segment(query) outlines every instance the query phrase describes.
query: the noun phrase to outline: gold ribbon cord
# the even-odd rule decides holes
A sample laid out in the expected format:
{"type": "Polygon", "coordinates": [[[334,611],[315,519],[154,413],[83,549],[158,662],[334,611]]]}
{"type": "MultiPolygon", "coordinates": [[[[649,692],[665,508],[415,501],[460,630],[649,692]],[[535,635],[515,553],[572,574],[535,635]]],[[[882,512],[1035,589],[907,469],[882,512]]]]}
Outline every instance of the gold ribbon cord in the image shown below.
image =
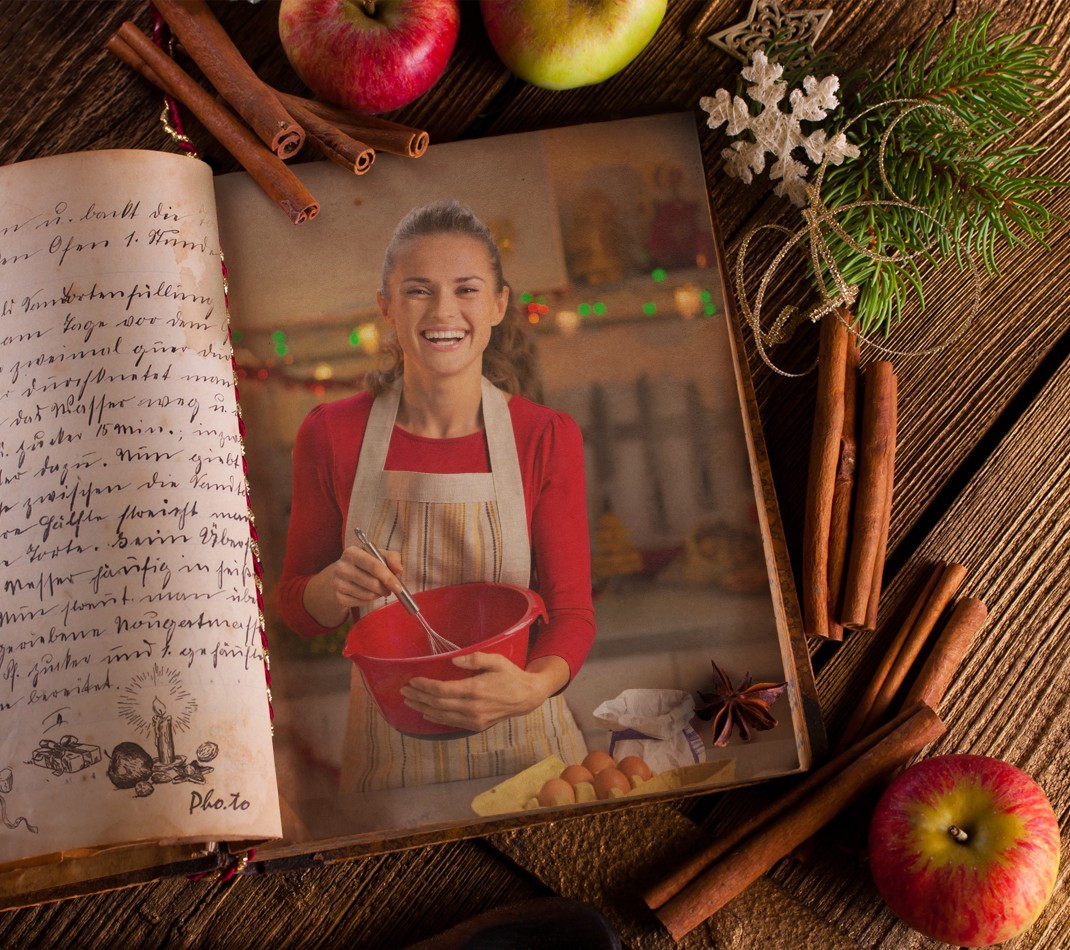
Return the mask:
{"type": "Polygon", "coordinates": [[[163,107],[159,119],[161,125],[164,131],[173,142],[180,146],[185,146],[184,153],[194,158],[200,157],[195,145],[189,137],[175,128],[171,121],[173,100],[169,97],[165,97],[163,107]]]}
{"type": "MultiPolygon", "coordinates": [[[[935,214],[897,195],[888,177],[885,162],[888,141],[899,123],[919,109],[933,109],[947,115],[953,124],[964,130],[967,124],[946,105],[913,99],[892,99],[868,107],[847,123],[842,132],[871,112],[893,106],[904,106],[883,132],[879,143],[878,166],[882,183],[890,198],[855,202],[829,209],[820,194],[829,160],[827,152],[817,170],[813,183],[807,186],[808,206],[801,212],[807,225],[798,231],[776,224],[761,224],[748,231],[741,242],[736,261],[736,291],[741,311],[753,333],[759,354],[768,367],[783,377],[796,378],[806,375],[817,366],[817,358],[805,371],[793,373],[782,369],[773,363],[767,351],[768,347],[787,341],[800,325],[808,321],[814,323],[831,314],[854,332],[853,328],[840,313],[841,308],[849,308],[857,301],[859,286],[847,283],[828,244],[828,232],[833,233],[855,252],[875,262],[899,265],[913,258],[926,255],[926,248],[905,256],[898,250],[890,255],[883,255],[862,246],[838,223],[837,216],[854,209],[869,207],[898,207],[910,210],[938,224],[935,214]],[[808,239],[812,267],[819,287],[821,300],[806,310],[793,305],[784,306],[768,330],[761,329],[762,307],[770,283],[784,260],[799,243],[808,239]],[[763,272],[752,304],[745,287],[746,257],[751,244],[758,232],[772,230],[789,236],[771,263],[763,272]],[[823,275],[822,263],[827,270],[835,289],[830,288],[823,275]]],[[[891,349],[862,334],[858,334],[859,343],[887,355],[905,357],[927,356],[944,350],[956,343],[970,326],[980,309],[981,274],[968,247],[963,247],[963,254],[973,281],[973,289],[970,316],[961,323],[959,330],[940,343],[922,350],[910,351],[891,349]]],[[[951,229],[944,225],[943,232],[952,237],[951,229]]]]}

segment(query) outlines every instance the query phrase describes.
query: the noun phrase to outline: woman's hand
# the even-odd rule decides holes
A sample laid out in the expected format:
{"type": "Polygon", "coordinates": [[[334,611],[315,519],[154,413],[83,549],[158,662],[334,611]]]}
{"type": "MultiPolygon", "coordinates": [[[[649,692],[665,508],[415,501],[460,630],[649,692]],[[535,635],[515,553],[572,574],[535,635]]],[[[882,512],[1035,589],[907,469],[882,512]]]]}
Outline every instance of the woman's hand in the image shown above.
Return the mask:
{"type": "Polygon", "coordinates": [[[401,555],[397,552],[387,550],[382,553],[389,566],[384,565],[361,546],[354,545],[345,549],[340,558],[312,577],[306,586],[304,594],[304,605],[309,614],[323,626],[336,626],[343,622],[351,609],[365,606],[379,598],[400,593],[401,587],[397,577],[402,571],[401,555]]]}
{"type": "Polygon", "coordinates": [[[505,719],[530,713],[569,682],[570,670],[565,660],[558,656],[546,656],[533,659],[524,670],[499,654],[477,652],[454,658],[454,665],[478,674],[461,680],[448,681],[414,677],[401,691],[407,705],[421,713],[429,721],[477,732],[482,731],[505,719]]]}

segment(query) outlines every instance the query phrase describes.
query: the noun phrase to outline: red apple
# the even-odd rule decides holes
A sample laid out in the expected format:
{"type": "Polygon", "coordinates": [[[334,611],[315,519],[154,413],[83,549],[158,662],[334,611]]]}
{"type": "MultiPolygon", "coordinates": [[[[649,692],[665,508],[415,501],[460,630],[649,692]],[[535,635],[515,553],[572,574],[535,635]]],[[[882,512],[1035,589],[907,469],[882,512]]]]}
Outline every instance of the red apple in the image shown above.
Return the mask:
{"type": "Polygon", "coordinates": [[[403,107],[430,89],[443,72],[456,43],[460,21],[458,0],[282,0],[279,13],[280,42],[293,68],[309,89],[322,99],[357,112],[375,114],[403,107]]]}
{"type": "Polygon", "coordinates": [[[630,63],[649,43],[665,15],[668,0],[507,0],[481,0],[482,17],[490,40],[501,60],[515,75],[536,86],[557,90],[596,84],[614,75],[630,63]]]}
{"type": "Polygon", "coordinates": [[[986,946],[1009,939],[1029,927],[1037,918],[1053,892],[1059,864],[1059,827],[1052,808],[1042,789],[1025,773],[1009,763],[984,755],[940,755],[914,764],[891,783],[879,800],[869,826],[869,852],[872,874],[878,890],[893,912],[911,927],[928,936],[957,946],[986,946]]]}

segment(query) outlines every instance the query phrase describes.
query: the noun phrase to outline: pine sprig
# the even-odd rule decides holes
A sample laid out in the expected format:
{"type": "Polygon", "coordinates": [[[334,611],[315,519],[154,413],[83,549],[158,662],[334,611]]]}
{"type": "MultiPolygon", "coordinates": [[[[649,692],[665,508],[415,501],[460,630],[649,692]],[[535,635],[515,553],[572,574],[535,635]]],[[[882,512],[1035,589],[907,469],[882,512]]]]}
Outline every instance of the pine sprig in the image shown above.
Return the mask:
{"type": "Polygon", "coordinates": [[[1027,38],[1039,28],[1033,27],[1015,34],[989,39],[988,30],[993,14],[986,13],[965,24],[954,20],[942,47],[937,49],[938,33],[934,30],[917,53],[908,57],[905,51],[899,54],[895,66],[884,79],[879,79],[858,90],[858,107],[895,99],[908,98],[934,102],[950,108],[978,135],[983,135],[986,128],[999,135],[1011,134],[1018,125],[1017,119],[1034,117],[1047,94],[1045,85],[1056,78],[1055,72],[1043,63],[1051,53],[1050,48],[1027,42],[1027,38]]]}
{"type": "Polygon", "coordinates": [[[1067,183],[1021,171],[1044,150],[1040,147],[1005,142],[1023,123],[1036,117],[1056,73],[1045,64],[1051,50],[1026,40],[1033,29],[991,40],[988,35],[991,13],[964,24],[954,23],[940,48],[935,30],[913,56],[901,53],[886,77],[854,84],[845,94],[845,115],[863,116],[848,129],[848,138],[863,151],[859,159],[827,168],[821,197],[827,207],[834,209],[860,202],[886,202],[891,199],[880,177],[880,141],[888,126],[908,105],[900,103],[881,108],[879,103],[907,100],[936,107],[917,109],[899,121],[889,140],[883,166],[894,195],[912,208],[883,204],[852,209],[836,216],[840,225],[871,254],[899,257],[895,263],[871,260],[832,235],[829,246],[846,281],[861,288],[856,310],[862,332],[889,331],[912,295],[924,306],[919,264],[953,257],[961,268],[972,261],[994,275],[997,247],[1043,240],[1053,218],[1040,198],[1067,183]]]}

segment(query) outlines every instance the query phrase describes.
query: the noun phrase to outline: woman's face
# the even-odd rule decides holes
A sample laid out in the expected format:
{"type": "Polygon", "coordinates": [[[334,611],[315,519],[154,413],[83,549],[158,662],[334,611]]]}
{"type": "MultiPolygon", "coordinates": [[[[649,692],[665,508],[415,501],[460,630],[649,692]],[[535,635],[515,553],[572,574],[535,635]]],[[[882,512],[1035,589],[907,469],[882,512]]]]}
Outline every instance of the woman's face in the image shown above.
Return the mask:
{"type": "Polygon", "coordinates": [[[482,374],[482,355],[490,339],[491,329],[503,320],[508,303],[508,288],[497,290],[495,273],[487,250],[478,239],[466,235],[440,234],[417,238],[398,248],[385,290],[377,298],[384,322],[394,329],[405,358],[406,376],[411,372],[450,376],[468,372],[478,375],[482,374]]]}

